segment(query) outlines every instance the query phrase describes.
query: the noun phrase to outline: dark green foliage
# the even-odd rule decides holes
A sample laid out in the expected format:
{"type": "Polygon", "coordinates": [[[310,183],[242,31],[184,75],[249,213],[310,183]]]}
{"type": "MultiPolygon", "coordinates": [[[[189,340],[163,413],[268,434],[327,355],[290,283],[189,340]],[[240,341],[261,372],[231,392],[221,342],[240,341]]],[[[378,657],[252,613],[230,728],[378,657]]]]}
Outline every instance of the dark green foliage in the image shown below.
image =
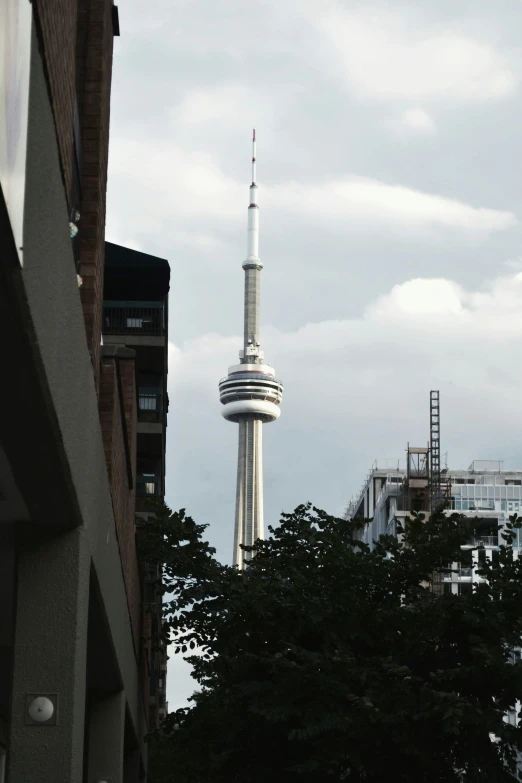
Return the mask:
{"type": "Polygon", "coordinates": [[[165,624],[178,651],[195,651],[190,658],[200,688],[191,707],[171,714],[152,748],[152,758],[164,762],[162,773],[152,773],[150,783],[301,783],[344,780],[354,783],[471,781],[475,783],[516,780],[513,763],[516,748],[522,748],[522,732],[503,721],[504,712],[522,696],[522,664],[511,665],[510,651],[522,635],[522,561],[515,560],[510,545],[501,547],[499,563],[486,565],[488,582],[468,596],[436,595],[426,586],[434,572],[459,559],[460,547],[471,533],[462,518],[437,515],[428,520],[416,515],[408,522],[401,541],[383,537],[373,551],[352,539],[357,526],[307,505],[284,517],[269,539],[256,545],[252,563],[244,573],[218,564],[211,549],[200,540],[203,529],[181,513],[166,512],[157,528],[151,523],[149,561],[153,554],[162,562],[172,600],[166,607],[165,624]]]}

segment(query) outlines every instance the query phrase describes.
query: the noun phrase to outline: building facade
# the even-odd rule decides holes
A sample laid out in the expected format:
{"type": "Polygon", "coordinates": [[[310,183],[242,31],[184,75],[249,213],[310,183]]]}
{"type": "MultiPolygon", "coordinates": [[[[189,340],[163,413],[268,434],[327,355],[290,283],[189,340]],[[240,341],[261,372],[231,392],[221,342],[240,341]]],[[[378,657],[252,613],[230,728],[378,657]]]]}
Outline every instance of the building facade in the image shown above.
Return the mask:
{"type": "MultiPolygon", "coordinates": [[[[522,471],[506,471],[501,461],[474,460],[467,470],[444,470],[444,477],[451,490],[448,500],[448,513],[455,511],[473,519],[476,532],[475,538],[463,550],[461,562],[453,564],[451,570],[444,577],[444,591],[456,594],[471,592],[473,583],[481,580],[477,573],[484,558],[493,559],[498,556],[498,546],[503,543],[502,531],[510,516],[517,514],[522,515],[522,471]]],[[[411,469],[408,477],[408,465],[397,462],[387,465],[374,463],[357,497],[347,506],[346,518],[369,519],[359,538],[371,547],[381,534],[396,535],[398,522],[402,522],[411,513],[412,505],[408,491],[408,478],[411,484],[411,469]]],[[[428,484],[428,466],[426,463],[426,474],[421,476],[422,466],[414,480],[428,484]]],[[[522,546],[522,537],[519,530],[515,552],[522,546]]],[[[426,454],[430,451],[426,448],[417,450],[426,454]]]]}
{"type": "MultiPolygon", "coordinates": [[[[161,440],[150,447],[156,458],[165,446],[164,407],[153,431],[144,432],[142,344],[119,339],[115,333],[102,340],[105,258],[105,219],[111,83],[114,36],[119,34],[118,10],[110,0],[7,0],[0,4],[0,342],[7,382],[1,385],[0,432],[0,782],[19,783],[45,781],[135,783],[146,779],[147,758],[145,736],[160,718],[160,682],[165,653],[148,651],[141,640],[148,635],[144,610],[146,568],[137,561],[135,511],[145,484],[161,495],[164,485],[164,456],[156,480],[148,482],[150,463],[141,462],[143,434],[161,440]]],[[[166,297],[164,280],[159,294],[146,294],[150,301],[166,297]]],[[[159,360],[166,379],[165,347],[159,360]]],[[[163,385],[159,405],[167,401],[163,385]]],[[[114,301],[124,295],[109,293],[114,301]]]]}
{"type": "MultiPolygon", "coordinates": [[[[137,415],[135,458],[136,469],[135,502],[138,525],[147,523],[147,499],[163,498],[165,494],[166,456],[168,344],[168,295],[170,280],[170,266],[166,260],[106,242],[102,330],[104,345],[102,349],[104,362],[108,352],[119,354],[128,351],[134,353],[137,415]]],[[[148,708],[150,729],[157,727],[167,713],[166,694],[167,659],[166,650],[151,642],[160,634],[162,618],[162,596],[158,588],[161,575],[157,569],[143,563],[141,570],[144,610],[142,614],[142,633],[146,646],[142,653],[142,671],[145,700],[148,708]]]]}

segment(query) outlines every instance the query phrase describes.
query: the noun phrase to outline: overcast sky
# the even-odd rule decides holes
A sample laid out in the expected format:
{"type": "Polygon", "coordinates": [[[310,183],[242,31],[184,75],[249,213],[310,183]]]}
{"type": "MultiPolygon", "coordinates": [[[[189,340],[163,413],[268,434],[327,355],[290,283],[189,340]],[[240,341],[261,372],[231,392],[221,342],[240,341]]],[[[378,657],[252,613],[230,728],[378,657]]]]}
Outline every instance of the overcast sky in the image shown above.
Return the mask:
{"type": "MultiPolygon", "coordinates": [[[[425,0],[421,3],[311,0],[119,0],[121,38],[115,39],[107,223],[108,240],[167,258],[171,264],[167,502],[209,525],[208,535],[223,563],[232,557],[238,427],[221,418],[217,382],[236,361],[241,343],[251,132],[257,128],[261,260],[261,339],[265,356],[285,385],[281,419],[264,427],[265,524],[277,523],[280,513],[307,501],[341,515],[375,459],[403,459],[407,443],[424,446],[429,436],[429,390],[441,391],[441,448],[452,468],[466,468],[473,459],[505,459],[505,467],[522,468],[521,428],[522,326],[521,44],[522,2],[513,0],[425,0]]],[[[169,707],[175,709],[192,689],[180,664],[169,669],[169,707]]]]}

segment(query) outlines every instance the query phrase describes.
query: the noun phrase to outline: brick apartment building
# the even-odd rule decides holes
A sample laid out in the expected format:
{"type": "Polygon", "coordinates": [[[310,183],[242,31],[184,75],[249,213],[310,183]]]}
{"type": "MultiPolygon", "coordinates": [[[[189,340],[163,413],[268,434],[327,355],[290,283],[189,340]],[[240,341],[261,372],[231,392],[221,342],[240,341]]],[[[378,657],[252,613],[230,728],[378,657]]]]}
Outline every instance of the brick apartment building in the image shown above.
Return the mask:
{"type": "Polygon", "coordinates": [[[159,629],[160,609],[152,615],[143,611],[144,600],[149,601],[154,574],[137,559],[134,513],[146,494],[163,495],[165,477],[167,298],[170,270],[166,261],[112,246],[134,269],[119,275],[107,272],[104,291],[106,194],[113,40],[119,33],[118,10],[109,0],[4,0],[0,4],[0,345],[3,369],[0,396],[0,783],[133,783],[146,780],[146,735],[165,715],[166,652],[146,638],[159,629]],[[137,290],[147,282],[147,302],[124,287],[132,276],[137,290]],[[120,331],[111,330],[109,308],[115,306],[121,316],[120,331]],[[102,322],[109,318],[106,336],[102,339],[102,322]],[[124,310],[130,300],[134,302],[131,315],[124,310]]]}

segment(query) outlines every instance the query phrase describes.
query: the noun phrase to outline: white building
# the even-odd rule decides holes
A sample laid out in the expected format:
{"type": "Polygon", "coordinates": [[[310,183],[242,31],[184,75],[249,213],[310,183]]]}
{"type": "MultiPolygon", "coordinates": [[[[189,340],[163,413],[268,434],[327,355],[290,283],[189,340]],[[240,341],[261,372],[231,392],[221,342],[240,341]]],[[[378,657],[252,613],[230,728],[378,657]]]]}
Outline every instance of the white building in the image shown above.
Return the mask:
{"type": "MultiPolygon", "coordinates": [[[[455,511],[473,519],[476,531],[475,536],[463,550],[461,562],[453,564],[451,573],[446,574],[444,581],[444,591],[458,594],[472,591],[472,583],[482,581],[476,572],[484,558],[493,559],[498,556],[499,544],[503,543],[501,533],[505,524],[513,514],[522,514],[522,471],[508,471],[503,469],[503,461],[474,460],[467,470],[443,470],[443,477],[451,486],[450,512],[455,511]]],[[[358,537],[371,547],[381,534],[396,535],[397,521],[403,521],[411,512],[405,487],[407,478],[406,466],[396,462],[389,465],[374,463],[358,495],[348,506],[345,515],[347,519],[357,518],[370,520],[358,537]]],[[[518,530],[515,557],[522,544],[522,530],[518,530]]]]}
{"type": "MultiPolygon", "coordinates": [[[[499,544],[504,543],[501,534],[504,526],[514,514],[522,515],[522,471],[512,471],[504,470],[502,461],[474,460],[467,470],[443,470],[443,479],[451,486],[451,492],[448,513],[457,512],[474,519],[475,537],[463,548],[460,562],[451,564],[451,569],[444,575],[443,584],[444,593],[461,594],[472,592],[474,584],[484,580],[476,573],[485,559],[496,559],[499,555],[499,544]]],[[[347,506],[345,519],[369,519],[368,523],[358,537],[372,547],[381,534],[396,535],[397,520],[402,522],[411,513],[406,490],[407,466],[399,461],[376,462],[369,472],[357,496],[347,506]]],[[[517,726],[520,719],[521,702],[517,702],[515,708],[506,713],[505,721],[517,726]]],[[[514,544],[514,558],[522,548],[522,529],[517,531],[517,538],[514,544]]],[[[521,658],[521,648],[513,652],[513,663],[521,658]]],[[[522,781],[522,759],[517,770],[518,779],[522,781]]]]}

